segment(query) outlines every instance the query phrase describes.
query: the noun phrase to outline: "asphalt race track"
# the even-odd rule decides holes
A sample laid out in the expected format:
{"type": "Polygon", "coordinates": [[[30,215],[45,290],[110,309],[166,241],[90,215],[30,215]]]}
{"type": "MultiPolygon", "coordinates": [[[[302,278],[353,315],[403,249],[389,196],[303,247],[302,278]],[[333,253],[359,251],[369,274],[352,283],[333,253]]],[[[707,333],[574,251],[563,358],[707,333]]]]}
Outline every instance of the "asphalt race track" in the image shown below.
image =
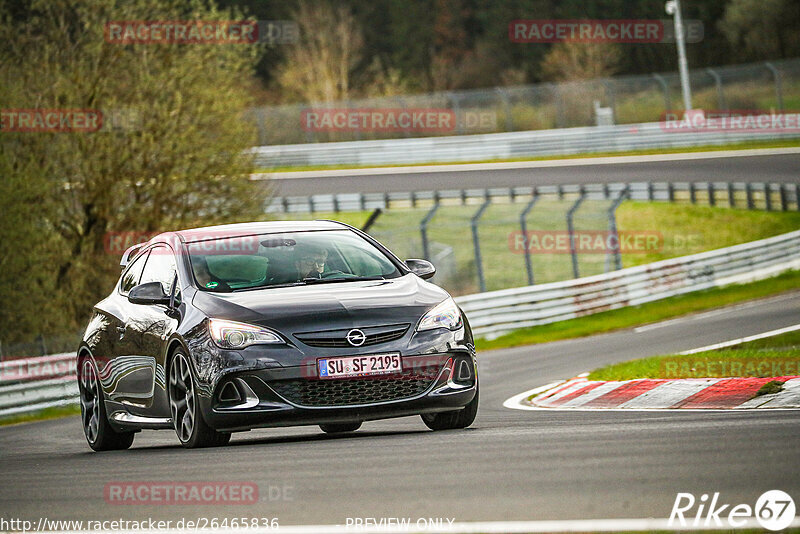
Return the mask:
{"type": "Polygon", "coordinates": [[[590,159],[570,160],[570,164],[562,166],[482,170],[459,170],[440,172],[395,173],[388,169],[372,172],[338,171],[334,173],[316,172],[302,173],[303,177],[278,179],[286,174],[276,173],[270,183],[275,189],[275,194],[285,196],[362,192],[384,192],[544,185],[658,181],[683,182],[691,181],[762,182],[795,183],[800,175],[800,154],[791,153],[751,156],[732,156],[701,158],[691,153],[681,157],[693,158],[663,161],[645,161],[649,158],[628,158],[626,162],[598,164],[590,159]]]}
{"type": "Polygon", "coordinates": [[[800,411],[758,412],[586,412],[510,410],[501,405],[511,395],[612,362],[693,348],[796,324],[800,316],[800,292],[669,321],[652,327],[530,347],[481,353],[481,407],[474,426],[464,431],[430,432],[417,417],[365,424],[359,432],[342,438],[323,435],[316,427],[261,430],[235,435],[227,449],[183,450],[171,432],[142,431],[129,451],[93,454],[85,443],[78,418],[73,418],[0,428],[0,516],[28,519],[174,519],[204,517],[278,517],[281,524],[343,524],[348,517],[453,518],[457,521],[668,517],[677,492],[720,493],[720,502],[752,505],[765,490],[780,489],[796,496],[800,491],[800,411]],[[105,504],[104,485],[120,481],[249,481],[259,485],[260,502],[254,505],[222,506],[130,506],[105,504]]]}

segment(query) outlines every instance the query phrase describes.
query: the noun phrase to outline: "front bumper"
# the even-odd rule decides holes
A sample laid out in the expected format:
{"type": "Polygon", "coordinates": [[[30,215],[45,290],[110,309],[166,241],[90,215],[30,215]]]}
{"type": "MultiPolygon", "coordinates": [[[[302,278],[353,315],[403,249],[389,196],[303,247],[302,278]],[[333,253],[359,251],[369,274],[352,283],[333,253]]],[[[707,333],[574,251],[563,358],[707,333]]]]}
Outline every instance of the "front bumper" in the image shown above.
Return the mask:
{"type": "Polygon", "coordinates": [[[199,407],[207,424],[219,431],[240,431],[254,428],[326,424],[373,420],[461,409],[474,399],[477,389],[477,367],[474,353],[454,351],[445,353],[403,356],[403,374],[396,376],[363,377],[358,379],[318,379],[314,365],[243,371],[226,375],[218,384],[213,395],[198,398],[199,407]]]}

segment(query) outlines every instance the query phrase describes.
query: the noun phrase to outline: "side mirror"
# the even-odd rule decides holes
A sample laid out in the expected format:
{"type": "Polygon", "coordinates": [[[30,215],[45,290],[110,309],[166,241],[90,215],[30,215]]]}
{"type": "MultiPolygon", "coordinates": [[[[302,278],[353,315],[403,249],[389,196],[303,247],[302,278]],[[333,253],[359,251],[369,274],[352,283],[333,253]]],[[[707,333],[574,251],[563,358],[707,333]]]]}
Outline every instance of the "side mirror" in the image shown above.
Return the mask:
{"type": "Polygon", "coordinates": [[[156,305],[159,304],[169,305],[170,301],[169,295],[165,294],[161,282],[148,282],[136,286],[129,291],[128,299],[131,303],[138,304],[156,305]]]}
{"type": "Polygon", "coordinates": [[[410,271],[423,279],[428,279],[434,276],[436,271],[434,266],[430,261],[419,259],[409,259],[405,262],[410,271]]]}

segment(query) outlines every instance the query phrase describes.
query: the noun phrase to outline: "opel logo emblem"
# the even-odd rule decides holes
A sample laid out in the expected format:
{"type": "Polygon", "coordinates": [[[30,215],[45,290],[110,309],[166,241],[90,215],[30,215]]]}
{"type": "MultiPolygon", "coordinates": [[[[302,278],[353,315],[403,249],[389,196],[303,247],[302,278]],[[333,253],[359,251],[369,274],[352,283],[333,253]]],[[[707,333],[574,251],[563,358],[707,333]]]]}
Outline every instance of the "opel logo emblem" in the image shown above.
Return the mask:
{"type": "Polygon", "coordinates": [[[357,329],[352,329],[347,333],[346,338],[349,343],[353,346],[360,346],[364,344],[366,340],[366,336],[361,330],[357,329]]]}

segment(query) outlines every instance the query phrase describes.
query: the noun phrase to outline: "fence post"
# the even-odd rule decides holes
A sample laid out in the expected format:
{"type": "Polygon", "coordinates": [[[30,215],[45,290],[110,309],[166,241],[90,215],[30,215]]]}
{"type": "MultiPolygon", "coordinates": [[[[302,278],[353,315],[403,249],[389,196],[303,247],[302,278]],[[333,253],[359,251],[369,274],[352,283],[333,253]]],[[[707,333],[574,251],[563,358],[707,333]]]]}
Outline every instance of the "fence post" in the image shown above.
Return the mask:
{"type": "Polygon", "coordinates": [[[775,86],[776,97],[778,108],[778,110],[782,112],[784,108],[783,105],[782,78],[779,70],[770,62],[766,62],[765,65],[768,70],[773,74],[775,86]]]}
{"type": "Polygon", "coordinates": [[[727,186],[728,192],[728,197],[729,207],[734,208],[735,206],[735,193],[734,186],[733,182],[728,182],[727,186]]]}
{"type": "Polygon", "coordinates": [[[524,259],[526,270],[528,285],[534,285],[534,275],[531,262],[529,247],[529,241],[527,233],[527,216],[534,206],[538,199],[538,190],[534,187],[533,196],[520,215],[520,226],[523,238],[524,248],[524,259]]]}
{"type": "Polygon", "coordinates": [[[696,194],[695,183],[693,182],[689,182],[689,184],[690,200],[691,204],[696,204],[696,194]]]}
{"type": "Polygon", "coordinates": [[[725,100],[721,79],[717,72],[710,68],[707,68],[706,71],[714,80],[717,92],[719,110],[727,110],[727,106],[725,100]]]}
{"type": "Polygon", "coordinates": [[[486,286],[484,274],[482,266],[482,260],[480,252],[480,247],[478,229],[478,224],[480,219],[491,202],[491,198],[487,196],[484,202],[471,219],[470,223],[472,232],[475,261],[480,291],[481,292],[486,292],[486,286]]]}
{"type": "Polygon", "coordinates": [[[716,204],[714,184],[713,182],[709,181],[707,184],[708,197],[709,205],[711,206],[715,206],[716,204]]]}
{"type": "Polygon", "coordinates": [[[513,119],[511,111],[510,99],[509,99],[507,91],[503,87],[499,87],[494,89],[499,95],[503,103],[504,113],[506,121],[506,127],[505,131],[509,132],[513,131],[513,119]]]}
{"type": "Polygon", "coordinates": [[[557,117],[556,118],[556,123],[558,128],[563,128],[566,126],[563,114],[564,114],[562,98],[561,97],[560,84],[552,84],[552,87],[555,101],[557,117]]]}
{"type": "Polygon", "coordinates": [[[796,210],[800,212],[800,183],[799,183],[795,185],[795,198],[796,210]]]}
{"type": "Polygon", "coordinates": [[[601,82],[605,88],[606,95],[608,102],[608,107],[610,107],[612,112],[612,120],[614,124],[617,124],[616,116],[615,101],[615,94],[613,85],[611,80],[606,79],[601,81],[601,82]]]}
{"type": "Polygon", "coordinates": [[[746,182],[745,185],[746,194],[747,208],[749,210],[754,210],[754,202],[753,197],[752,186],[751,182],[746,182]]]}
{"type": "Polygon", "coordinates": [[[675,199],[674,185],[671,181],[667,183],[668,195],[668,199],[670,203],[674,203],[675,199]]]}
{"type": "Polygon", "coordinates": [[[459,115],[460,108],[459,101],[459,95],[453,92],[448,92],[447,95],[451,102],[451,105],[456,122],[456,135],[463,135],[463,127],[461,119],[459,115]]]}
{"type": "Polygon", "coordinates": [[[609,271],[609,263],[610,255],[613,255],[615,267],[615,270],[619,270],[622,268],[621,255],[621,250],[619,240],[618,230],[616,224],[616,220],[615,213],[617,209],[622,202],[628,195],[628,188],[627,186],[621,190],[621,191],[608,210],[608,221],[610,236],[608,237],[613,237],[612,244],[612,251],[606,255],[606,263],[605,272],[609,271]]]}
{"type": "Polygon", "coordinates": [[[764,189],[765,203],[765,207],[766,211],[772,211],[771,187],[770,183],[765,182],[763,185],[764,189]]]}
{"type": "Polygon", "coordinates": [[[574,278],[579,278],[579,270],[576,246],[575,245],[573,218],[575,212],[579,207],[585,198],[586,194],[584,188],[581,187],[579,197],[568,211],[566,216],[572,263],[573,273],[574,278]]]}
{"type": "Polygon", "coordinates": [[[382,213],[382,209],[379,207],[373,211],[367,220],[361,228],[362,231],[367,232],[373,226],[375,222],[382,213]]]}
{"type": "Polygon", "coordinates": [[[785,184],[779,184],[780,199],[781,205],[781,211],[788,211],[788,201],[785,184]]]}
{"type": "Polygon", "coordinates": [[[424,259],[430,261],[430,253],[427,232],[427,228],[430,221],[434,216],[439,207],[438,196],[437,196],[433,207],[425,215],[420,224],[420,229],[424,259]]]}
{"type": "MultiPolygon", "coordinates": [[[[356,141],[360,141],[362,137],[361,135],[361,131],[359,128],[355,128],[355,139],[356,141]]],[[[352,109],[352,104],[350,99],[348,99],[344,101],[344,106],[348,111],[352,109]]]]}
{"type": "MultiPolygon", "coordinates": [[[[399,101],[401,107],[404,111],[408,108],[407,107],[405,99],[401,97],[397,97],[398,102],[399,101]]],[[[407,138],[411,137],[411,133],[408,128],[407,128],[403,130],[403,134],[405,138],[407,138]]]]}
{"type": "Polygon", "coordinates": [[[662,88],[664,95],[665,112],[671,111],[671,104],[668,86],[663,76],[655,73],[651,75],[662,88]]]}

